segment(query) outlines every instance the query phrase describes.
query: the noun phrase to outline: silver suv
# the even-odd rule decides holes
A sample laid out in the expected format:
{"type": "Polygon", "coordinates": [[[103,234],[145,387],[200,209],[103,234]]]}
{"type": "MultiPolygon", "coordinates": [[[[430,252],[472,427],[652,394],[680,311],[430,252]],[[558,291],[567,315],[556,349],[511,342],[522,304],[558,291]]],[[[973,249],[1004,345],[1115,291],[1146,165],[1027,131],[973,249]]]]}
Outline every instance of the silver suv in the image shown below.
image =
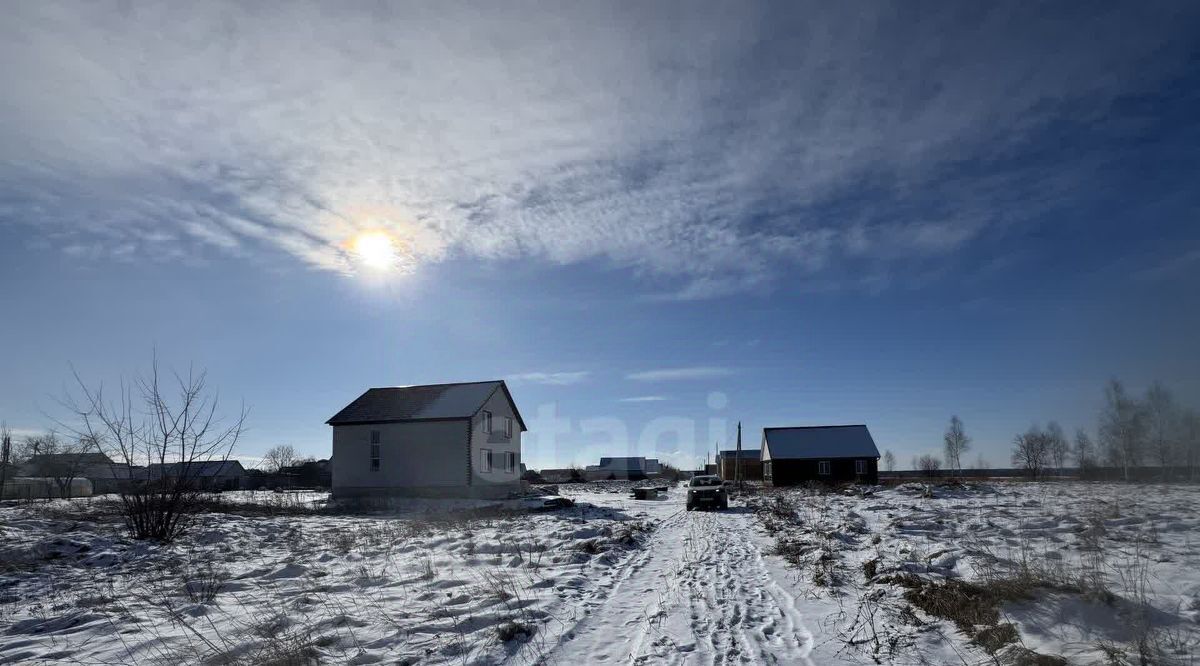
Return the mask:
{"type": "Polygon", "coordinates": [[[704,506],[728,509],[728,493],[720,478],[714,475],[694,476],[689,483],[687,498],[687,510],[691,511],[695,508],[704,506]]]}

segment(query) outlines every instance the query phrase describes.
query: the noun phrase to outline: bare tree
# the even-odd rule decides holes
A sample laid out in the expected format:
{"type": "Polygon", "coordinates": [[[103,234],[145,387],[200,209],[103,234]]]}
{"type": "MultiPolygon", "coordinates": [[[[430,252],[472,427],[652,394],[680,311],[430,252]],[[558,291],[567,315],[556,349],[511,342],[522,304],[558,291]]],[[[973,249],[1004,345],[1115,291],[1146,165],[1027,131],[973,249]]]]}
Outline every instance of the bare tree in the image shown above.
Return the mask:
{"type": "Polygon", "coordinates": [[[9,468],[12,464],[13,459],[12,454],[11,432],[6,423],[0,421],[0,499],[3,499],[3,495],[5,484],[9,475],[9,468]]]}
{"type": "Polygon", "coordinates": [[[1019,469],[1023,470],[1030,479],[1036,479],[1041,475],[1049,460],[1051,444],[1051,436],[1039,427],[1035,425],[1023,434],[1017,436],[1014,441],[1014,449],[1012,455],[1012,464],[1019,469]]]}
{"type": "Polygon", "coordinates": [[[941,461],[937,456],[926,454],[920,457],[919,462],[919,469],[928,477],[932,477],[936,476],[942,465],[941,461]]]}
{"type": "Polygon", "coordinates": [[[297,456],[294,449],[291,445],[278,445],[268,450],[263,459],[263,465],[267,471],[276,472],[285,467],[291,466],[298,462],[297,456]]]}
{"type": "Polygon", "coordinates": [[[56,432],[52,430],[43,434],[29,435],[25,436],[18,445],[15,458],[18,463],[29,464],[38,456],[55,454],[60,451],[62,444],[56,432]]]}
{"type": "Polygon", "coordinates": [[[951,419],[950,424],[944,435],[944,449],[947,466],[959,473],[961,472],[961,456],[970,449],[971,440],[965,433],[963,421],[955,414],[951,419]]]}
{"type": "Polygon", "coordinates": [[[57,487],[60,498],[66,499],[72,497],[72,486],[75,480],[82,476],[86,463],[86,456],[97,451],[93,441],[86,437],[80,437],[73,441],[64,440],[52,431],[46,434],[27,437],[23,448],[26,458],[25,463],[33,476],[52,479],[57,487]]]}
{"type": "Polygon", "coordinates": [[[1131,468],[1139,464],[1143,456],[1146,426],[1143,408],[1137,401],[1129,397],[1122,383],[1116,379],[1111,379],[1105,389],[1105,406],[1101,413],[1098,431],[1100,441],[1105,450],[1106,456],[1113,465],[1122,469],[1125,480],[1129,481],[1131,468]]]}
{"type": "Polygon", "coordinates": [[[975,469],[980,470],[986,470],[990,469],[990,465],[988,460],[984,457],[982,453],[979,453],[976,460],[975,465],[975,469]]]}
{"type": "Polygon", "coordinates": [[[1160,467],[1162,478],[1166,479],[1170,468],[1176,461],[1179,448],[1178,440],[1179,422],[1178,410],[1170,391],[1156,381],[1147,392],[1144,405],[1149,448],[1151,454],[1160,467]]]}
{"type": "Polygon", "coordinates": [[[895,455],[889,450],[885,450],[883,457],[884,467],[887,472],[895,472],[896,460],[895,455]]]}
{"type": "Polygon", "coordinates": [[[1062,427],[1056,421],[1052,421],[1047,424],[1046,433],[1048,440],[1048,462],[1052,465],[1055,474],[1061,475],[1070,452],[1070,443],[1065,434],[1062,427]]]}
{"type": "Polygon", "coordinates": [[[208,390],[205,372],[190,371],[185,375],[174,373],[171,380],[164,381],[155,357],[148,375],[129,384],[122,381],[115,403],[105,399],[102,385],[89,386],[75,373],[78,396],[69,396],[64,402],[74,413],[79,424],[77,432],[109,450],[110,456],[131,467],[140,464],[156,465],[157,473],[148,472],[120,493],[126,526],[134,538],[170,542],[187,530],[199,509],[200,476],[204,462],[227,460],[242,433],[247,413],[244,407],[226,423],[218,415],[219,400],[217,394],[208,390]]]}
{"type": "Polygon", "coordinates": [[[1077,467],[1081,478],[1086,478],[1090,474],[1090,470],[1096,465],[1096,453],[1095,446],[1088,434],[1083,428],[1079,428],[1076,433],[1073,451],[1077,467]]]}

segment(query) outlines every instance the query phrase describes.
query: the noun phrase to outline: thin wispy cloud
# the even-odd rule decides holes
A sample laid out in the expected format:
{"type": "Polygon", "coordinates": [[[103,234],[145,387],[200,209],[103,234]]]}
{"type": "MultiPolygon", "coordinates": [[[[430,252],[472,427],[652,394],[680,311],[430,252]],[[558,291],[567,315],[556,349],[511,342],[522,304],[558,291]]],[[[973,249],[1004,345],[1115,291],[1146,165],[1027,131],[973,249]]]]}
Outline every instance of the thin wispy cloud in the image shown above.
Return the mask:
{"type": "Polygon", "coordinates": [[[1153,265],[1142,269],[1134,273],[1134,279],[1145,282],[1156,282],[1180,278],[1191,272],[1200,272],[1200,248],[1179,254],[1172,255],[1161,259],[1153,265]]]}
{"type": "Polygon", "coordinates": [[[1063,118],[1085,122],[1081,108],[1100,115],[1115,99],[1156,85],[1138,65],[1149,54],[1186,64],[1186,43],[1196,15],[1184,7],[1142,7],[1139,14],[1012,4],[985,8],[964,4],[898,13],[886,6],[697,6],[576,4],[547,11],[544,6],[286,4],[266,11],[252,3],[137,4],[37,2],[10,5],[0,29],[3,97],[0,114],[0,222],[32,226],[71,253],[169,261],[211,254],[246,257],[270,248],[323,271],[354,272],[348,242],[358,232],[379,229],[392,234],[405,271],[458,256],[486,259],[530,258],[557,265],[601,258],[646,279],[651,300],[693,300],[745,292],[772,283],[782,270],[816,277],[872,273],[878,286],[911,263],[939,261],[984,237],[1036,219],[1045,206],[1103,165],[1080,161],[1050,167],[1052,178],[1000,159],[1033,142],[1044,127],[1063,118]]]}
{"type": "Polygon", "coordinates": [[[659,395],[649,395],[647,396],[639,396],[622,398],[617,401],[621,402],[630,403],[653,402],[658,402],[667,400],[667,397],[659,395]]]}
{"type": "Polygon", "coordinates": [[[571,372],[530,372],[511,375],[506,378],[510,381],[518,383],[524,382],[538,384],[561,386],[577,384],[586,380],[590,376],[590,371],[573,371],[571,372]]]}
{"type": "Polygon", "coordinates": [[[699,366],[697,367],[686,367],[659,369],[629,373],[626,378],[630,380],[647,382],[662,381],[694,380],[726,377],[733,374],[733,369],[722,367],[699,366]]]}

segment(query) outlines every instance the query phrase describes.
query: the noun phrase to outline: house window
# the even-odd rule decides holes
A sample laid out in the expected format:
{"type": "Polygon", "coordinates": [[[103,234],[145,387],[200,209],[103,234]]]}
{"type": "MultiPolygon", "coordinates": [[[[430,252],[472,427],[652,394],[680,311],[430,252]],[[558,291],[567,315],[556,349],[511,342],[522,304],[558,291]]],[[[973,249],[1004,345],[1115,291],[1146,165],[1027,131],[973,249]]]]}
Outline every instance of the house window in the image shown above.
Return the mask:
{"type": "Polygon", "coordinates": [[[480,472],[492,472],[492,449],[481,449],[480,472]]]}
{"type": "Polygon", "coordinates": [[[505,417],[505,432],[507,437],[511,439],[513,432],[513,419],[510,417],[505,417]]]}
{"type": "Polygon", "coordinates": [[[381,449],[380,445],[381,441],[381,432],[373,429],[370,433],[370,471],[379,471],[380,467],[381,449]]]}
{"type": "Polygon", "coordinates": [[[482,413],[482,428],[485,433],[492,433],[492,412],[485,410],[482,413]]]}
{"type": "Polygon", "coordinates": [[[516,471],[516,454],[513,452],[505,452],[505,472],[512,473],[516,471]]]}
{"type": "Polygon", "coordinates": [[[772,478],[772,465],[771,461],[767,461],[763,463],[763,472],[765,478],[772,478]]]}
{"type": "Polygon", "coordinates": [[[866,460],[856,460],[856,473],[859,475],[864,475],[867,473],[866,464],[866,460]]]}
{"type": "Polygon", "coordinates": [[[831,465],[830,461],[819,461],[818,465],[819,467],[818,471],[820,475],[831,475],[831,465]]]}

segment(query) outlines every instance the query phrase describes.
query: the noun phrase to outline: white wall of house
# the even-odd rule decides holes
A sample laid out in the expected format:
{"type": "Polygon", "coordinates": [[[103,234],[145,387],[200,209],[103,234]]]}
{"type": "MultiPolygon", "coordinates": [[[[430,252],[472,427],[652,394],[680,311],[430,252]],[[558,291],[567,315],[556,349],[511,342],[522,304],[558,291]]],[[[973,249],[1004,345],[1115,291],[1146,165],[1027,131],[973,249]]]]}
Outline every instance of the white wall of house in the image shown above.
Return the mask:
{"type": "Polygon", "coordinates": [[[520,486],[521,434],[520,425],[503,391],[497,390],[473,419],[471,438],[471,465],[472,483],[477,493],[490,494],[501,494],[520,486]],[[485,431],[484,410],[492,414],[492,428],[490,433],[485,431]],[[491,470],[486,472],[483,460],[486,451],[491,451],[492,463],[491,470]],[[514,453],[511,469],[506,468],[505,453],[514,453]],[[511,437],[506,431],[506,419],[511,419],[511,437]]]}
{"type": "Polygon", "coordinates": [[[401,494],[453,494],[453,490],[467,485],[467,420],[457,420],[334,426],[333,431],[333,461],[332,478],[334,494],[343,496],[401,494]],[[371,471],[371,431],[380,432],[380,462],[378,471],[371,471]]]}

